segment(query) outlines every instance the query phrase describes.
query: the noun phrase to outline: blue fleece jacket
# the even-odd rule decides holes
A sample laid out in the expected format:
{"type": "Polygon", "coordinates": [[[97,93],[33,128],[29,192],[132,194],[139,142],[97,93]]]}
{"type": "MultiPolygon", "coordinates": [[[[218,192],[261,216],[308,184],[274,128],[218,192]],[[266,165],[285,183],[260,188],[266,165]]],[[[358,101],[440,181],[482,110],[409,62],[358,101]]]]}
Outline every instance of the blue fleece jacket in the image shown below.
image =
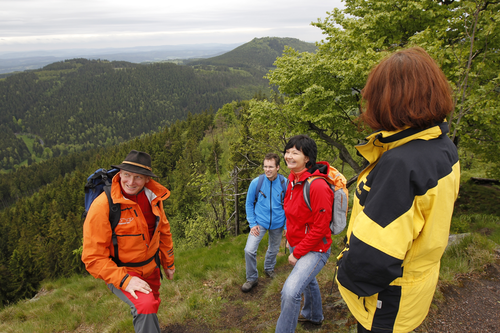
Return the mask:
{"type": "Polygon", "coordinates": [[[256,188],[259,180],[258,178],[253,179],[248,189],[246,201],[246,213],[250,228],[259,225],[266,229],[271,229],[271,230],[283,227],[286,220],[282,203],[285,193],[282,188],[280,177],[277,177],[272,183],[266,176],[259,192],[257,201],[254,206],[256,188]]]}

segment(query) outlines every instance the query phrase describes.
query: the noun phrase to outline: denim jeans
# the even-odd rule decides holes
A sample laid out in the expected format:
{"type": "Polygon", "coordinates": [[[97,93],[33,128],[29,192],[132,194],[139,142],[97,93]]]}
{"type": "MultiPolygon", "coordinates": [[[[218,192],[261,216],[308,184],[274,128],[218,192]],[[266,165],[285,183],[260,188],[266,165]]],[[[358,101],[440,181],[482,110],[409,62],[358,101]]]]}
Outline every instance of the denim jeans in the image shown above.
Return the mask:
{"type": "Polygon", "coordinates": [[[268,248],[265,257],[264,270],[271,271],[274,269],[276,262],[276,257],[278,253],[284,227],[275,229],[268,230],[259,225],[260,230],[258,237],[251,234],[248,235],[246,246],[244,250],[245,254],[246,268],[246,277],[247,281],[253,281],[258,279],[257,262],[256,257],[259,244],[267,231],[269,234],[268,248]]]}
{"type": "Polygon", "coordinates": [[[326,263],[330,255],[330,248],[326,253],[318,252],[310,252],[300,258],[296,263],[285,283],[281,292],[281,313],[276,326],[276,332],[283,333],[294,332],[298,321],[299,313],[304,317],[315,322],[320,322],[324,319],[323,315],[321,295],[318,283],[316,277],[326,263]],[[301,298],[304,293],[304,306],[300,311],[301,298]]]}

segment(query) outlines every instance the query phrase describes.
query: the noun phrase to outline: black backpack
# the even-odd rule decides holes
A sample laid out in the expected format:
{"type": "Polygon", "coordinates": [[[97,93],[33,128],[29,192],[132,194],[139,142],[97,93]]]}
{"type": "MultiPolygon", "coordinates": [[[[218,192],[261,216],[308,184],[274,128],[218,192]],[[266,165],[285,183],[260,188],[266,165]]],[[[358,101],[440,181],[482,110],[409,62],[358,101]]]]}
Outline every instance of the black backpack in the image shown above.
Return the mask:
{"type": "Polygon", "coordinates": [[[85,219],[92,203],[102,192],[105,192],[108,198],[108,201],[110,205],[110,220],[113,231],[119,221],[121,213],[119,204],[114,204],[111,198],[111,185],[112,179],[118,172],[120,170],[115,168],[108,171],[102,168],[97,170],[91,175],[87,179],[84,189],[85,193],[85,210],[82,216],[85,219]]]}
{"type": "Polygon", "coordinates": [[[118,267],[140,267],[149,263],[153,260],[156,260],[158,267],[160,267],[159,252],[159,248],[154,256],[144,261],[136,263],[124,263],[119,260],[118,243],[115,229],[120,220],[121,214],[121,205],[117,203],[114,203],[111,197],[111,188],[112,178],[118,173],[119,169],[114,168],[108,171],[107,169],[100,168],[88,177],[84,188],[85,192],[85,210],[82,216],[85,219],[92,203],[102,192],[105,192],[108,199],[109,207],[109,220],[111,225],[112,235],[112,240],[115,256],[110,258],[116,263],[118,267]]]}

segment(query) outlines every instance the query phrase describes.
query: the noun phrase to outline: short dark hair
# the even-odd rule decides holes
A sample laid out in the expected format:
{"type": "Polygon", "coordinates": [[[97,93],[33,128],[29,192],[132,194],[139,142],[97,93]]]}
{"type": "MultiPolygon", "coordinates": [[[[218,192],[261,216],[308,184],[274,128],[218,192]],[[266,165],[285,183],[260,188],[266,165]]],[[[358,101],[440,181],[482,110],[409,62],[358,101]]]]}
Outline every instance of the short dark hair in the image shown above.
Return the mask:
{"type": "Polygon", "coordinates": [[[423,129],[429,127],[438,122],[442,122],[454,107],[451,95],[451,88],[444,74],[430,55],[423,49],[419,47],[414,47],[394,53],[380,62],[370,73],[366,85],[362,91],[363,102],[365,110],[359,118],[374,130],[393,130],[402,129],[406,126],[423,129]]]}
{"type": "Polygon", "coordinates": [[[272,153],[267,153],[264,158],[264,160],[273,160],[275,161],[275,165],[277,168],[280,164],[280,158],[278,154],[272,153]]]}
{"type": "Polygon", "coordinates": [[[306,135],[296,135],[289,139],[286,145],[284,151],[284,155],[287,150],[294,147],[298,150],[300,150],[303,154],[309,158],[309,160],[306,164],[306,168],[310,168],[316,164],[317,152],[317,146],[314,140],[306,135]]]}

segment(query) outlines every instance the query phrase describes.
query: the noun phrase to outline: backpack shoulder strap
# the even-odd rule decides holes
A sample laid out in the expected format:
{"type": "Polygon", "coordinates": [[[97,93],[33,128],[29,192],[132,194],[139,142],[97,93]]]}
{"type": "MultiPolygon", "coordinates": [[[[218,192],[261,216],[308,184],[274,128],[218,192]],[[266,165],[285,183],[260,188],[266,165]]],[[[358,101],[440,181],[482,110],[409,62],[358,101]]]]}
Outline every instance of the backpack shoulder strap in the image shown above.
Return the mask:
{"type": "Polygon", "coordinates": [[[303,182],[303,197],[306,204],[310,211],[312,211],[310,196],[310,185],[314,180],[319,179],[323,179],[327,184],[330,188],[331,188],[330,184],[325,177],[319,175],[315,175],[308,178],[303,182]]]}
{"type": "Polygon", "coordinates": [[[265,176],[265,174],[260,174],[258,178],[258,181],[257,186],[255,190],[255,194],[254,205],[255,205],[258,199],[258,195],[262,186],[265,176]]]}
{"type": "Polygon", "coordinates": [[[113,233],[120,219],[121,211],[121,205],[119,204],[115,204],[112,199],[111,196],[111,185],[106,184],[103,188],[103,189],[106,194],[108,201],[110,210],[109,211],[109,219],[113,233]]]}
{"type": "Polygon", "coordinates": [[[120,220],[121,214],[121,205],[113,202],[111,195],[111,184],[107,183],[103,188],[103,189],[107,197],[109,205],[109,221],[111,226],[112,234],[112,240],[114,251],[115,256],[113,260],[119,261],[118,246],[117,235],[116,237],[115,229],[118,224],[120,220]]]}
{"type": "Polygon", "coordinates": [[[278,177],[279,177],[283,192],[286,192],[287,186],[287,179],[283,176],[285,175],[279,174],[278,173],[278,177]]]}

